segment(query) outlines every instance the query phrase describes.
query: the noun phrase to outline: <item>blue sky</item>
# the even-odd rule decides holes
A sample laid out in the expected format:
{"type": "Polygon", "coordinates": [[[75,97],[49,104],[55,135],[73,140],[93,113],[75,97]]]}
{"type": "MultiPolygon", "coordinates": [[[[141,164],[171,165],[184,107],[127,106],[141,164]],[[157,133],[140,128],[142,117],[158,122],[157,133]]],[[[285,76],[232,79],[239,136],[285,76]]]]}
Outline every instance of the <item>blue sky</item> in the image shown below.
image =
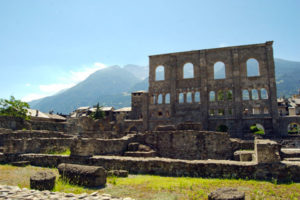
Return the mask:
{"type": "Polygon", "coordinates": [[[300,62],[300,0],[247,0],[242,1],[234,0],[214,0],[210,1],[192,0],[63,0],[0,0],[0,69],[1,73],[0,86],[0,98],[7,98],[11,95],[24,100],[29,100],[53,94],[62,89],[70,87],[81,81],[94,71],[112,65],[118,65],[122,66],[127,64],[148,65],[148,55],[208,48],[257,43],[274,40],[274,57],[300,62]]]}

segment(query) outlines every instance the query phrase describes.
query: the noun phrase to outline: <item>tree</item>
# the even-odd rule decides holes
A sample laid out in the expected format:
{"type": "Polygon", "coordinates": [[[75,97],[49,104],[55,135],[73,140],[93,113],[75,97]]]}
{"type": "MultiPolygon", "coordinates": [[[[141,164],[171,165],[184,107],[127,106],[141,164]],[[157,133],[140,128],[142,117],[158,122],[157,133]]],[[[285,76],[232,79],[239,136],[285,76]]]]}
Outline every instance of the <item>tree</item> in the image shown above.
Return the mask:
{"type": "Polygon", "coordinates": [[[14,96],[12,96],[11,95],[10,100],[4,99],[0,99],[0,116],[7,116],[18,117],[22,118],[26,120],[29,120],[30,118],[31,117],[27,116],[28,109],[30,108],[28,103],[24,102],[23,102],[20,100],[16,100],[14,96]]]}
{"type": "Polygon", "coordinates": [[[91,113],[90,116],[91,118],[96,119],[100,119],[104,118],[105,115],[103,111],[102,112],[100,105],[99,107],[99,103],[98,102],[96,106],[93,107],[96,107],[96,111],[91,113]]]}

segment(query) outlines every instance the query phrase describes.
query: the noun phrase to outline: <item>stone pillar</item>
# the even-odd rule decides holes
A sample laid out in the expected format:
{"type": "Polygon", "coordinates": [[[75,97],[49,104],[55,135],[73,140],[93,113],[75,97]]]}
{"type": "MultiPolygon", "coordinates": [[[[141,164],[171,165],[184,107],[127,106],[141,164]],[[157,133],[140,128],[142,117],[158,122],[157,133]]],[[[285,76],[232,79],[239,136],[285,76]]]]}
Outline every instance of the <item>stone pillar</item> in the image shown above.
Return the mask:
{"type": "Polygon", "coordinates": [[[273,163],[280,162],[281,160],[279,152],[280,152],[280,146],[277,142],[266,139],[267,140],[261,139],[255,139],[254,149],[255,155],[255,159],[257,163],[273,163]]]}
{"type": "Polygon", "coordinates": [[[233,103],[234,101],[233,115],[235,119],[235,129],[233,134],[231,134],[231,136],[240,137],[242,137],[242,122],[243,114],[242,95],[241,81],[240,79],[241,75],[239,59],[239,53],[237,49],[233,49],[232,52],[232,61],[233,79],[233,83],[235,87],[233,89],[233,103]]]}
{"type": "Polygon", "coordinates": [[[266,61],[268,72],[269,92],[268,90],[269,99],[269,103],[270,107],[269,112],[272,118],[273,129],[273,133],[274,135],[278,135],[281,133],[278,133],[279,128],[278,121],[279,116],[278,113],[277,94],[276,87],[275,72],[275,68],[273,54],[273,49],[272,47],[273,41],[268,41],[270,42],[266,42],[266,61]]]}
{"type": "Polygon", "coordinates": [[[203,127],[204,130],[208,130],[208,126],[209,110],[209,103],[208,105],[209,97],[209,92],[207,86],[208,79],[207,64],[206,59],[206,55],[205,51],[200,51],[199,55],[200,75],[200,80],[201,82],[199,86],[200,88],[200,92],[201,110],[201,115],[203,127]]]}

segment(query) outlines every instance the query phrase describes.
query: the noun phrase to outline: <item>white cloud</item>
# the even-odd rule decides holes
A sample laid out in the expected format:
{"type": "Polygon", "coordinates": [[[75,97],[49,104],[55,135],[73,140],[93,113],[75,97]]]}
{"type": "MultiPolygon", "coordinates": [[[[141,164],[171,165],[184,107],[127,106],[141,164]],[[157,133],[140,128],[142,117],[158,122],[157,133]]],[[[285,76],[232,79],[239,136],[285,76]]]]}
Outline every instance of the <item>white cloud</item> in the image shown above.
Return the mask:
{"type": "Polygon", "coordinates": [[[64,89],[67,89],[74,86],[76,84],[72,83],[68,83],[70,84],[57,84],[41,85],[39,87],[40,91],[41,91],[45,93],[53,94],[58,92],[64,89]]]}
{"type": "Polygon", "coordinates": [[[86,67],[81,70],[77,71],[73,71],[69,72],[71,73],[71,78],[70,78],[72,82],[76,83],[80,82],[84,80],[93,73],[101,69],[103,69],[107,67],[107,66],[101,63],[94,63],[92,67],[86,67]]]}
{"type": "Polygon", "coordinates": [[[48,95],[38,94],[33,93],[29,94],[25,96],[22,98],[21,99],[22,101],[29,102],[33,100],[34,100],[46,97],[48,95]]]}
{"type": "Polygon", "coordinates": [[[221,43],[220,42],[219,47],[223,47],[230,46],[229,44],[225,43],[221,43]]]}
{"type": "MultiPolygon", "coordinates": [[[[107,67],[106,65],[98,62],[97,62],[90,66],[84,66],[80,69],[75,71],[76,70],[68,71],[70,72],[64,74],[64,76],[58,77],[59,82],[55,83],[39,85],[38,87],[38,91],[34,93],[31,93],[27,95],[22,98],[22,101],[27,101],[27,102],[41,98],[48,96],[50,96],[61,91],[62,90],[70,88],[74,86],[78,83],[84,80],[93,73],[97,71],[98,70],[103,69],[107,67]]],[[[28,87],[32,85],[28,83],[24,86],[28,87]]]]}

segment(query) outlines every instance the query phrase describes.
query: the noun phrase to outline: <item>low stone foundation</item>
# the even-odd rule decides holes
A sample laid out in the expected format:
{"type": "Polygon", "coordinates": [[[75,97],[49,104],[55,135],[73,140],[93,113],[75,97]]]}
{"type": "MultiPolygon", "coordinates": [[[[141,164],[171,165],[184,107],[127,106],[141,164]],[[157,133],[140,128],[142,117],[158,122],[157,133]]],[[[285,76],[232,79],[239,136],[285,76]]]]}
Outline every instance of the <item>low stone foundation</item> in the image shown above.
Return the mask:
{"type": "Polygon", "coordinates": [[[284,181],[289,181],[300,182],[300,162],[292,162],[284,161],[276,163],[264,163],[258,164],[255,162],[245,162],[216,160],[197,160],[193,161],[162,158],[138,158],[114,156],[94,156],[89,158],[85,157],[74,157],[54,155],[36,154],[25,154],[21,155],[3,155],[5,162],[21,160],[26,160],[30,161],[32,165],[48,167],[56,167],[61,163],[73,163],[97,166],[101,166],[108,170],[122,169],[128,171],[132,174],[150,174],[166,176],[181,176],[198,177],[221,178],[231,178],[254,179],[268,180],[277,179],[279,182],[284,181]]]}

